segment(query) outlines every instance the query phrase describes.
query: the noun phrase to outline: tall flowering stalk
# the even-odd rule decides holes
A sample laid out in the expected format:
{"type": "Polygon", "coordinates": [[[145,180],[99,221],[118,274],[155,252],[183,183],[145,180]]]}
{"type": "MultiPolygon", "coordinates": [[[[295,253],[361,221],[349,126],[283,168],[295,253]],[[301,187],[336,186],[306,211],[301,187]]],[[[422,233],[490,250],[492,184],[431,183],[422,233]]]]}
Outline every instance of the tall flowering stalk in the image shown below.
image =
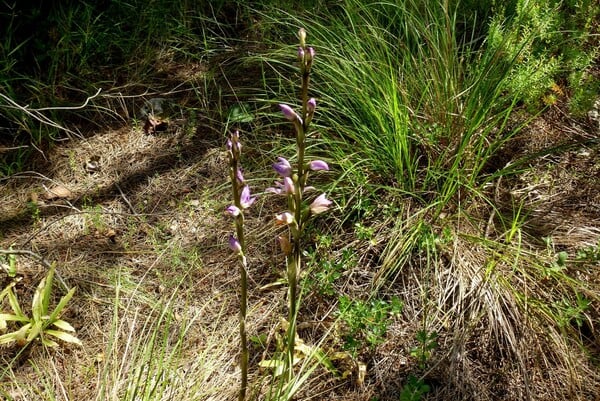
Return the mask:
{"type": "Polygon", "coordinates": [[[301,100],[301,110],[298,114],[293,108],[285,104],[279,105],[284,117],[294,125],[296,136],[297,152],[296,156],[297,162],[295,167],[286,159],[279,156],[272,167],[282,179],[276,182],[276,186],[268,189],[268,191],[286,196],[288,210],[275,216],[277,224],[287,226],[287,232],[278,238],[282,250],[286,256],[288,289],[288,326],[286,335],[287,339],[287,369],[288,379],[292,378],[293,371],[297,313],[299,300],[298,291],[298,280],[301,270],[302,236],[306,223],[311,216],[327,211],[332,202],[326,198],[325,194],[321,194],[309,205],[305,204],[304,197],[305,191],[313,188],[307,186],[309,171],[329,170],[328,164],[320,160],[305,162],[306,136],[316,108],[316,99],[308,97],[308,91],[311,69],[315,55],[314,48],[306,46],[306,33],[304,29],[300,29],[299,34],[300,43],[297,54],[300,66],[301,80],[300,96],[301,100]]]}
{"type": "Polygon", "coordinates": [[[239,140],[239,132],[235,131],[227,141],[227,147],[229,158],[230,178],[234,203],[225,209],[225,213],[234,219],[236,232],[235,235],[231,234],[229,238],[229,245],[232,251],[237,254],[240,264],[240,307],[239,324],[241,347],[240,356],[241,382],[239,394],[239,401],[244,401],[246,398],[246,392],[248,384],[248,366],[249,356],[247,342],[246,320],[247,312],[247,292],[248,282],[247,269],[246,246],[244,235],[244,210],[251,206],[255,199],[250,194],[250,189],[244,180],[240,162],[242,145],[239,140]]]}

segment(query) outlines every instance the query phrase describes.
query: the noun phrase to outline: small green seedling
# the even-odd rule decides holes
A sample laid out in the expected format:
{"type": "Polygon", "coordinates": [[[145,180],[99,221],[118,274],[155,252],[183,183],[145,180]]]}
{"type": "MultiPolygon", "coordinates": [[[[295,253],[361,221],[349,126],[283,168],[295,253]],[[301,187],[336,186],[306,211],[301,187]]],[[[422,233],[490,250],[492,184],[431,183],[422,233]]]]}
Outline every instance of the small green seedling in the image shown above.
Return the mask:
{"type": "Polygon", "coordinates": [[[403,388],[400,394],[399,401],[420,401],[422,397],[430,391],[430,386],[424,383],[424,381],[412,375],[410,375],[407,382],[403,388]]]}
{"type": "Polygon", "coordinates": [[[8,322],[15,322],[21,326],[14,331],[0,335],[0,345],[4,344],[15,343],[20,346],[24,346],[39,338],[44,345],[55,348],[58,344],[49,337],[54,337],[66,342],[81,345],[81,341],[71,333],[76,331],[69,323],[59,318],[66,305],[74,294],[75,288],[71,289],[59,302],[53,311],[48,310],[52,291],[52,284],[55,270],[53,265],[47,275],[40,282],[35,292],[32,303],[32,317],[28,316],[23,312],[14,289],[16,280],[9,284],[0,294],[0,302],[7,298],[13,313],[0,313],[0,334],[8,330],[8,322]]]}
{"type": "Polygon", "coordinates": [[[0,257],[0,267],[6,272],[9,277],[14,278],[16,275],[17,271],[16,256],[13,254],[8,253],[4,258],[0,257]],[[9,263],[3,263],[3,259],[4,260],[9,263]]]}
{"type": "Polygon", "coordinates": [[[433,350],[438,347],[437,338],[438,336],[436,332],[429,332],[426,330],[421,330],[416,333],[416,338],[419,343],[419,346],[415,347],[410,350],[410,355],[418,360],[420,368],[424,370],[426,363],[430,358],[433,350]]]}
{"type": "Polygon", "coordinates": [[[379,299],[374,299],[366,301],[358,300],[352,300],[346,296],[339,297],[339,310],[338,315],[344,324],[343,335],[346,350],[357,352],[362,346],[363,341],[370,347],[373,347],[383,342],[390,322],[390,318],[401,313],[403,304],[398,297],[393,297],[389,302],[379,299]]]}

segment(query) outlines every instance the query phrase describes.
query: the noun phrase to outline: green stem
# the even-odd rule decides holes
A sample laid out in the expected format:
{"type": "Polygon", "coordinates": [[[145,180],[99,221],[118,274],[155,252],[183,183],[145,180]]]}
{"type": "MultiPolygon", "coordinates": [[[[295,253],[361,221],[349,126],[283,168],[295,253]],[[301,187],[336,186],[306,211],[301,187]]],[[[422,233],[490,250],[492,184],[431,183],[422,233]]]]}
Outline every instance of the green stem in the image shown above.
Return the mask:
{"type": "Polygon", "coordinates": [[[307,114],[308,96],[309,72],[306,68],[303,68],[302,75],[301,89],[302,109],[302,124],[296,124],[297,160],[297,176],[294,195],[293,210],[297,228],[293,236],[293,247],[292,254],[288,259],[287,269],[289,308],[287,338],[288,378],[290,381],[293,376],[293,369],[295,342],[297,335],[298,291],[298,279],[301,269],[301,240],[304,224],[304,220],[302,212],[303,191],[306,185],[306,177],[304,157],[305,157],[305,138],[308,127],[306,119],[307,114]]]}
{"type": "Polygon", "coordinates": [[[297,246],[294,246],[294,252],[288,259],[288,284],[289,308],[287,337],[288,380],[291,380],[293,376],[293,368],[296,332],[297,308],[297,279],[299,268],[300,259],[298,254],[295,250],[297,246]]]}
{"type": "MultiPolygon", "coordinates": [[[[238,401],[245,401],[248,384],[248,367],[249,355],[247,343],[246,318],[247,316],[247,288],[248,284],[247,271],[246,246],[244,235],[244,216],[242,211],[240,215],[236,217],[235,221],[237,238],[242,248],[239,256],[240,262],[240,305],[239,324],[240,340],[241,344],[240,357],[241,380],[238,401]]],[[[241,210],[240,187],[237,181],[236,174],[239,168],[239,154],[235,149],[233,158],[232,156],[231,165],[230,176],[232,184],[232,192],[235,205],[241,210]]]]}

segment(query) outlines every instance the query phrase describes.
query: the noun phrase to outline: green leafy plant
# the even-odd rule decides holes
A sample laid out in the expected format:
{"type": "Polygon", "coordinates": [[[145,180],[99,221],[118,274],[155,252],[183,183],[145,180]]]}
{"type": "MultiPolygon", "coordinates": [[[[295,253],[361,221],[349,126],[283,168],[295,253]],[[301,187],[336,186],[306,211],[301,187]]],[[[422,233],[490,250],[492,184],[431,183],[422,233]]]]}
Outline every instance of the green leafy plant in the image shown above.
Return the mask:
{"type": "Polygon", "coordinates": [[[420,368],[424,369],[428,360],[429,360],[432,354],[432,351],[438,347],[437,338],[438,336],[436,332],[429,332],[426,330],[419,330],[415,337],[419,344],[418,346],[411,349],[409,354],[413,357],[417,359],[420,368]]]}
{"type": "Polygon", "coordinates": [[[596,262],[600,261],[600,240],[597,245],[593,246],[589,246],[578,250],[576,254],[576,260],[582,262],[596,262]]]}
{"type": "MultiPolygon", "coordinates": [[[[5,257],[0,257],[0,261],[4,260],[8,263],[0,263],[0,265],[2,268],[7,274],[11,278],[16,276],[17,270],[16,255],[9,253],[4,256],[5,257]]],[[[9,251],[13,249],[9,248],[9,251]]]]}
{"type": "Polygon", "coordinates": [[[575,303],[567,299],[563,299],[553,303],[554,309],[556,310],[559,317],[559,325],[563,327],[574,323],[577,327],[581,328],[587,319],[586,312],[590,309],[591,301],[581,294],[576,294],[575,303]]]}
{"type": "Polygon", "coordinates": [[[361,300],[353,300],[346,296],[339,297],[339,310],[338,315],[340,319],[344,324],[342,329],[345,348],[352,352],[356,352],[363,347],[363,341],[367,346],[372,347],[383,342],[390,322],[390,317],[401,313],[403,308],[403,304],[398,297],[393,297],[389,302],[381,299],[374,299],[365,301],[361,300]]]}
{"type": "Polygon", "coordinates": [[[355,250],[346,247],[339,256],[335,258],[328,256],[330,254],[327,248],[323,253],[318,249],[307,252],[307,268],[311,273],[306,279],[306,288],[315,291],[324,296],[332,296],[336,294],[335,282],[342,277],[343,272],[351,268],[357,264],[355,250]]]}
{"type": "Polygon", "coordinates": [[[402,389],[399,398],[400,401],[420,401],[423,395],[427,394],[430,390],[430,386],[425,383],[422,379],[418,378],[411,374],[408,378],[407,382],[402,389]]]}
{"type": "Polygon", "coordinates": [[[10,283],[0,294],[0,302],[7,298],[13,313],[0,313],[0,332],[6,331],[9,327],[9,321],[21,326],[15,330],[0,336],[0,344],[16,343],[20,346],[24,346],[39,338],[44,345],[54,347],[59,345],[49,337],[60,339],[65,342],[81,345],[81,341],[74,335],[75,329],[65,320],[60,319],[61,314],[75,292],[75,288],[70,289],[67,294],[61,298],[54,310],[50,310],[50,302],[52,295],[52,287],[55,270],[53,266],[41,281],[35,291],[32,302],[32,316],[25,314],[19,302],[14,288],[17,282],[10,283]]]}

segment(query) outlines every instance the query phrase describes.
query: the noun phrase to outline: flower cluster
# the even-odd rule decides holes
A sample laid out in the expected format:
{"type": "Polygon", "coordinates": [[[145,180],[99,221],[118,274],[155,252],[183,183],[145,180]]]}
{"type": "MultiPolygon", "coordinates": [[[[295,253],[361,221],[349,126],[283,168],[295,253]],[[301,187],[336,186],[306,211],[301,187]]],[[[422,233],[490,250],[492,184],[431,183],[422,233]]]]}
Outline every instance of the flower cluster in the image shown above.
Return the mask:
{"type": "Polygon", "coordinates": [[[227,149],[229,157],[230,167],[230,173],[232,185],[234,203],[225,209],[225,214],[234,218],[236,226],[236,235],[231,234],[229,240],[229,247],[236,253],[243,256],[245,248],[243,244],[243,211],[251,206],[254,202],[256,198],[251,196],[250,190],[249,186],[245,183],[240,163],[242,146],[239,140],[239,130],[232,133],[227,141],[227,149]]]}
{"type": "Polygon", "coordinates": [[[320,214],[328,210],[332,203],[324,193],[316,197],[308,206],[304,199],[305,192],[316,189],[307,185],[309,172],[329,171],[329,165],[322,160],[305,161],[306,145],[305,141],[309,132],[308,128],[313,117],[317,106],[316,99],[308,97],[309,74],[315,57],[314,48],[306,46],[306,32],[301,28],[299,32],[300,44],[297,54],[301,75],[301,110],[297,111],[289,105],[285,104],[279,105],[284,118],[293,124],[296,136],[296,156],[294,165],[287,159],[279,156],[272,166],[279,178],[275,181],[275,185],[265,191],[285,196],[287,203],[287,210],[275,215],[275,224],[289,228],[285,234],[281,233],[277,238],[281,249],[286,258],[288,289],[288,322],[286,331],[287,341],[287,371],[290,378],[293,370],[296,333],[296,322],[299,303],[298,281],[302,265],[302,236],[305,224],[311,216],[320,214]]]}
{"type": "Polygon", "coordinates": [[[313,186],[307,186],[308,175],[309,171],[329,171],[329,166],[325,161],[315,160],[305,163],[304,158],[306,145],[305,140],[309,125],[314,115],[317,104],[315,98],[308,98],[308,89],[309,75],[315,56],[314,48],[306,46],[306,33],[304,29],[300,29],[299,34],[300,44],[297,53],[302,79],[301,87],[302,105],[302,110],[299,114],[294,108],[286,104],[280,104],[279,106],[284,117],[294,125],[296,133],[298,164],[295,170],[289,161],[283,157],[278,157],[276,162],[272,166],[281,179],[276,181],[274,187],[269,188],[265,191],[287,196],[289,210],[276,216],[277,224],[290,226],[294,239],[300,232],[304,222],[309,215],[314,215],[326,212],[332,203],[324,194],[319,195],[310,205],[306,211],[302,208],[303,195],[306,191],[313,190],[313,186]]]}
{"type": "Polygon", "coordinates": [[[239,131],[235,131],[228,139],[226,145],[229,157],[230,178],[233,198],[233,204],[226,207],[224,213],[233,218],[235,223],[236,233],[229,236],[229,246],[234,253],[238,256],[240,263],[240,340],[241,344],[240,359],[241,381],[240,385],[239,400],[242,401],[246,400],[246,392],[248,385],[248,372],[249,356],[246,326],[246,322],[248,298],[247,294],[248,290],[248,282],[246,249],[244,237],[244,210],[248,208],[254,203],[256,198],[251,196],[250,189],[245,181],[241,167],[241,152],[242,146],[239,140],[239,131]]]}

